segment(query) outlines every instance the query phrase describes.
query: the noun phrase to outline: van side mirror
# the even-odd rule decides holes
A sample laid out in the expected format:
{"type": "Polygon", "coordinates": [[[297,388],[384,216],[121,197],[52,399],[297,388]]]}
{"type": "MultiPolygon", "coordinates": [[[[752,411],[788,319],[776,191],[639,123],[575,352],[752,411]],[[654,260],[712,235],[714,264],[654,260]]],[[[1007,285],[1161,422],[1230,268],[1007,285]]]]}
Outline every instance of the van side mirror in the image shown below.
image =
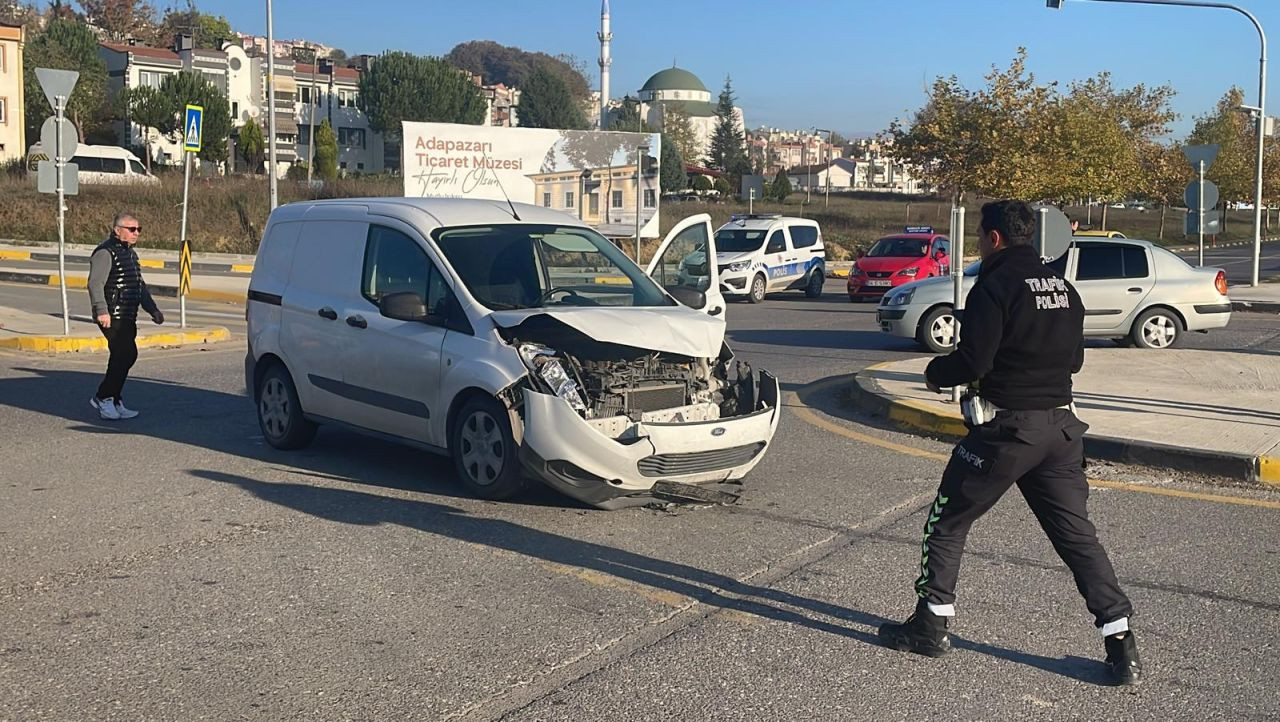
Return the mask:
{"type": "Polygon", "coordinates": [[[427,311],[424,299],[419,294],[412,292],[400,292],[383,295],[379,303],[379,309],[382,316],[398,320],[412,322],[423,322],[427,320],[427,311]]]}
{"type": "Polygon", "coordinates": [[[678,301],[682,304],[697,309],[702,309],[706,304],[706,294],[698,289],[688,286],[669,286],[666,290],[678,301]]]}

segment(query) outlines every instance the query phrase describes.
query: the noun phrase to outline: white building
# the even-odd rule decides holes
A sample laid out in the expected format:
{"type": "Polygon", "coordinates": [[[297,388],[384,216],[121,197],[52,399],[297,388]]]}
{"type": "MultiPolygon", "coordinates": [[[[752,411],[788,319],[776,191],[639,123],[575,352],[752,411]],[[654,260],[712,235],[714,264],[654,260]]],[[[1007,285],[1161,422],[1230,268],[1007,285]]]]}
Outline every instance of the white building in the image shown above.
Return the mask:
{"type": "Polygon", "coordinates": [[[309,157],[312,128],[318,128],[327,119],[337,136],[339,170],[343,173],[381,173],[386,166],[384,137],[370,128],[367,116],[358,108],[360,70],[353,68],[324,65],[320,67],[300,63],[293,66],[293,74],[300,91],[296,114],[299,159],[304,161],[309,157]],[[331,67],[332,73],[320,72],[331,67]]]}
{"type": "Polygon", "coordinates": [[[865,168],[860,168],[856,162],[838,157],[829,163],[825,163],[794,167],[787,172],[792,188],[796,190],[806,190],[821,191],[829,188],[834,191],[847,191],[855,188],[855,178],[859,177],[858,172],[862,169],[865,179],[865,168]]]}
{"type": "MultiPolygon", "coordinates": [[[[146,86],[159,88],[166,77],[177,73],[184,69],[184,60],[173,50],[129,44],[105,43],[99,45],[99,54],[106,66],[108,77],[108,93],[114,101],[124,89],[146,86]]],[[[121,145],[142,149],[150,141],[151,162],[158,164],[177,164],[181,158],[181,144],[179,138],[163,135],[153,128],[146,128],[127,121],[121,121],[116,124],[116,131],[121,145]]]]}
{"type": "MultiPolygon", "coordinates": [[[[697,158],[686,158],[685,162],[694,163],[706,157],[709,151],[716,124],[716,103],[712,103],[712,94],[692,72],[675,67],[660,71],[650,77],[638,92],[641,117],[652,127],[662,130],[664,115],[668,110],[675,108],[684,112],[689,118],[698,143],[697,158]]],[[[745,127],[744,117],[740,108],[734,108],[734,116],[740,130],[745,127]]]]}
{"type": "Polygon", "coordinates": [[[27,142],[25,136],[25,109],[23,55],[25,40],[25,29],[20,25],[11,25],[0,21],[0,161],[8,161],[25,157],[27,150],[27,142]]]}

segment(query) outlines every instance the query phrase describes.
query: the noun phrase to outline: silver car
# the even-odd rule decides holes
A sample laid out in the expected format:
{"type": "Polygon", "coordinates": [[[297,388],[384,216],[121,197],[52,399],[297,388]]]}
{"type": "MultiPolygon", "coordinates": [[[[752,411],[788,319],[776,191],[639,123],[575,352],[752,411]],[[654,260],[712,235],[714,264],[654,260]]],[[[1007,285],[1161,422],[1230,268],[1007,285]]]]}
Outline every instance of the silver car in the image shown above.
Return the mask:
{"type": "MultiPolygon", "coordinates": [[[[1084,334],[1091,337],[1112,338],[1123,344],[1160,350],[1174,346],[1186,331],[1205,331],[1227,326],[1232,313],[1224,270],[1213,267],[1194,268],[1172,253],[1147,241],[1128,239],[1089,239],[1076,237],[1065,255],[1048,264],[1070,281],[1082,297],[1086,310],[1084,334]]],[[[936,277],[901,286],[884,295],[878,307],[876,317],[882,331],[901,337],[912,338],[935,353],[947,352],[954,347],[953,282],[950,277],[936,277]]],[[[976,262],[964,270],[963,287],[966,295],[975,282],[980,264],[976,262]]]]}

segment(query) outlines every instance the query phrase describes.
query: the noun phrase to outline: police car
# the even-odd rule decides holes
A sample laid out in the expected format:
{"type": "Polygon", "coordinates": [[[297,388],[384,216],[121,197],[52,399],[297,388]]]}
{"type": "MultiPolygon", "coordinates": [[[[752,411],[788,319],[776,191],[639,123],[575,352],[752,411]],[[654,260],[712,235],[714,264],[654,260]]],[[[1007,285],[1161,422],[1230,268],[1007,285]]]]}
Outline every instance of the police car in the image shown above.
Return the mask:
{"type": "MultiPolygon", "coordinates": [[[[801,290],[809,299],[821,296],[826,273],[826,251],[819,224],[815,220],[782,216],[778,214],[744,214],[732,216],[730,221],[715,232],[716,262],[718,267],[720,291],[727,298],[745,299],[753,303],[761,303],[768,293],[786,290],[801,290]]],[[[685,263],[691,267],[690,273],[706,272],[699,265],[706,263],[704,258],[688,258],[685,263]]]]}

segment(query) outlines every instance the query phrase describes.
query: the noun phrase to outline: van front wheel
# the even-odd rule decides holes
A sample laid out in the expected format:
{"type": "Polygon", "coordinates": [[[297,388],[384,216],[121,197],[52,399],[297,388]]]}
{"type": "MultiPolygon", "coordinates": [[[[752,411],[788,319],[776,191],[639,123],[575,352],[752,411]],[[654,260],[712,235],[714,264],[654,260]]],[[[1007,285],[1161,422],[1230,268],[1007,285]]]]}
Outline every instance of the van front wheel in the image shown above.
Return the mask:
{"type": "Polygon", "coordinates": [[[524,481],[507,410],[493,398],[476,396],[465,403],[459,411],[451,435],[450,449],[458,475],[466,488],[477,497],[493,500],[508,499],[524,489],[524,481]]]}
{"type": "Polygon", "coordinates": [[[821,272],[815,270],[811,275],[808,283],[805,289],[805,295],[809,298],[821,298],[824,281],[824,277],[821,272]]]}
{"type": "Polygon", "coordinates": [[[761,274],[757,274],[752,281],[748,297],[749,302],[755,304],[762,303],[765,299],[767,287],[765,277],[761,274]]]}

